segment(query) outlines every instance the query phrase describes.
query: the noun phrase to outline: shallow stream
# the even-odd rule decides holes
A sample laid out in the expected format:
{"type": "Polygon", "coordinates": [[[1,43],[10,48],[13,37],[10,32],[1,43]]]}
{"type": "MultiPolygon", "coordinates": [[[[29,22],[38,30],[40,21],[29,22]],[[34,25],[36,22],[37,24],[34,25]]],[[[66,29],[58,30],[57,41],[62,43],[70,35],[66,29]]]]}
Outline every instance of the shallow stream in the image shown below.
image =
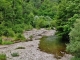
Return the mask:
{"type": "Polygon", "coordinates": [[[59,39],[55,39],[58,37],[54,36],[45,37],[47,36],[43,37],[40,39],[40,43],[39,46],[40,50],[48,53],[54,54],[56,58],[60,58],[61,57],[66,53],[65,48],[66,50],[66,46],[65,43],[61,42],[59,39]]]}

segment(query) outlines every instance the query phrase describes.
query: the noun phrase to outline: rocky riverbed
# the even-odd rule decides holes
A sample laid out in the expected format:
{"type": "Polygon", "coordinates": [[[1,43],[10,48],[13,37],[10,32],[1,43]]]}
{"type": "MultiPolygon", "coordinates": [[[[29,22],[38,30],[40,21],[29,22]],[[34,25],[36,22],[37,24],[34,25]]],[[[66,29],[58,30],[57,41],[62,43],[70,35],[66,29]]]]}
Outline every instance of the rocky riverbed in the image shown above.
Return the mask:
{"type": "Polygon", "coordinates": [[[38,49],[39,45],[38,47],[40,39],[42,36],[49,36],[54,35],[56,31],[54,30],[47,30],[43,28],[38,30],[36,29],[34,29],[30,31],[26,31],[23,33],[26,39],[30,41],[26,42],[22,42],[9,45],[4,45],[0,46],[0,53],[5,53],[7,56],[7,60],[70,60],[70,59],[72,56],[68,54],[65,54],[61,59],[57,59],[53,57],[55,56],[53,54],[49,54],[45,52],[40,51],[39,47],[38,49]],[[15,53],[19,54],[19,56],[14,57],[10,54],[12,54],[15,53]],[[23,47],[20,49],[18,48],[23,47]]]}

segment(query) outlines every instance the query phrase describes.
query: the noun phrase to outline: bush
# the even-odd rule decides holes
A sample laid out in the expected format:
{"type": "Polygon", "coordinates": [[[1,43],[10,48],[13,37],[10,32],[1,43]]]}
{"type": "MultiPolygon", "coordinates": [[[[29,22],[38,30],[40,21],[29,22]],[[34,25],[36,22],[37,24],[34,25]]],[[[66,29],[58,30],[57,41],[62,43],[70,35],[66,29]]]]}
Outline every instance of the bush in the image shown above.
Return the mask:
{"type": "Polygon", "coordinates": [[[24,36],[20,33],[17,33],[16,36],[15,41],[25,41],[26,40],[24,36]]]}
{"type": "Polygon", "coordinates": [[[67,46],[67,51],[74,55],[75,56],[80,57],[80,20],[79,19],[75,21],[77,22],[74,23],[74,29],[73,27],[70,33],[69,32],[70,42],[67,46]]]}
{"type": "Polygon", "coordinates": [[[80,58],[78,57],[74,57],[70,60],[80,60],[80,58]]]}
{"type": "Polygon", "coordinates": [[[45,16],[35,16],[34,19],[33,24],[35,28],[47,28],[51,27],[51,23],[52,19],[48,16],[43,17],[45,16]]]}
{"type": "Polygon", "coordinates": [[[4,35],[3,34],[4,25],[3,27],[0,23],[0,36],[4,35]]]}
{"type": "Polygon", "coordinates": [[[0,44],[2,44],[2,38],[0,38],[0,44]]]}
{"type": "Polygon", "coordinates": [[[38,28],[45,28],[49,27],[49,22],[48,22],[44,20],[38,20],[40,21],[36,21],[36,23],[35,27],[38,28]]]}
{"type": "Polygon", "coordinates": [[[17,53],[12,53],[12,55],[11,53],[12,57],[18,57],[20,55],[17,53]]]}
{"type": "Polygon", "coordinates": [[[33,26],[29,24],[25,24],[24,30],[25,28],[25,30],[29,30],[33,29],[33,26]]]}
{"type": "Polygon", "coordinates": [[[11,21],[7,20],[7,22],[5,21],[2,22],[2,25],[7,27],[10,28],[11,28],[13,24],[12,23],[11,21]]]}
{"type": "Polygon", "coordinates": [[[3,35],[9,37],[9,36],[14,37],[15,36],[15,32],[11,29],[13,28],[5,28],[4,32],[3,30],[3,35]]]}
{"type": "Polygon", "coordinates": [[[80,42],[78,41],[71,41],[73,42],[69,42],[71,43],[67,45],[67,51],[71,53],[71,54],[75,56],[80,57],[80,50],[79,52],[80,48],[80,42]]]}
{"type": "Polygon", "coordinates": [[[7,60],[6,54],[0,54],[0,60],[7,60]]]}
{"type": "Polygon", "coordinates": [[[50,24],[52,28],[55,27],[56,27],[56,23],[57,21],[56,20],[52,20],[50,24]]]}
{"type": "Polygon", "coordinates": [[[19,26],[21,25],[16,25],[12,27],[12,30],[16,33],[22,33],[23,32],[23,28],[21,27],[19,26]]]}

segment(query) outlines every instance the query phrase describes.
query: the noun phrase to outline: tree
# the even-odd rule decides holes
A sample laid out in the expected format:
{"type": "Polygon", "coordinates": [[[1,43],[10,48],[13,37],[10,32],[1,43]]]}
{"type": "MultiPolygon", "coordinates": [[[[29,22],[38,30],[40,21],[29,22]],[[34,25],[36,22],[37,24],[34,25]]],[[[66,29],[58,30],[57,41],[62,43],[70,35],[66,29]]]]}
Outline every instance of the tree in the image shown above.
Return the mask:
{"type": "Polygon", "coordinates": [[[80,7],[79,3],[80,3],[80,0],[77,0],[78,1],[77,3],[76,0],[74,0],[75,1],[71,0],[61,0],[61,2],[60,2],[57,10],[56,17],[55,15],[57,22],[57,31],[58,31],[57,35],[62,37],[61,40],[64,41],[68,41],[69,43],[69,35],[68,35],[71,29],[70,29],[77,18],[79,18],[80,12],[80,8],[78,7],[80,7]]]}
{"type": "Polygon", "coordinates": [[[57,3],[52,0],[44,0],[41,4],[38,10],[38,15],[48,16],[52,18],[54,17],[55,13],[56,13],[57,3]]]}

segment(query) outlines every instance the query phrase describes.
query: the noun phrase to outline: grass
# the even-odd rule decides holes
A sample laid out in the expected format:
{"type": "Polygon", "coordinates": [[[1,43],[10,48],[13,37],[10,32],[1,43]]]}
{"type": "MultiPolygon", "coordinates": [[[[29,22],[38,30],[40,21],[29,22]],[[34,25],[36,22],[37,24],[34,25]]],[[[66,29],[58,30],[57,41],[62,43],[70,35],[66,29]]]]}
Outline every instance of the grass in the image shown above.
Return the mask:
{"type": "Polygon", "coordinates": [[[20,55],[17,53],[12,53],[11,56],[14,57],[18,57],[20,55]]]}
{"type": "Polygon", "coordinates": [[[22,42],[26,41],[26,39],[23,34],[19,33],[17,33],[14,41],[17,42],[22,42]]]}
{"type": "Polygon", "coordinates": [[[15,43],[11,41],[3,41],[2,44],[5,45],[9,45],[15,43]]]}
{"type": "Polygon", "coordinates": [[[7,60],[6,54],[0,54],[0,60],[7,60]]]}

